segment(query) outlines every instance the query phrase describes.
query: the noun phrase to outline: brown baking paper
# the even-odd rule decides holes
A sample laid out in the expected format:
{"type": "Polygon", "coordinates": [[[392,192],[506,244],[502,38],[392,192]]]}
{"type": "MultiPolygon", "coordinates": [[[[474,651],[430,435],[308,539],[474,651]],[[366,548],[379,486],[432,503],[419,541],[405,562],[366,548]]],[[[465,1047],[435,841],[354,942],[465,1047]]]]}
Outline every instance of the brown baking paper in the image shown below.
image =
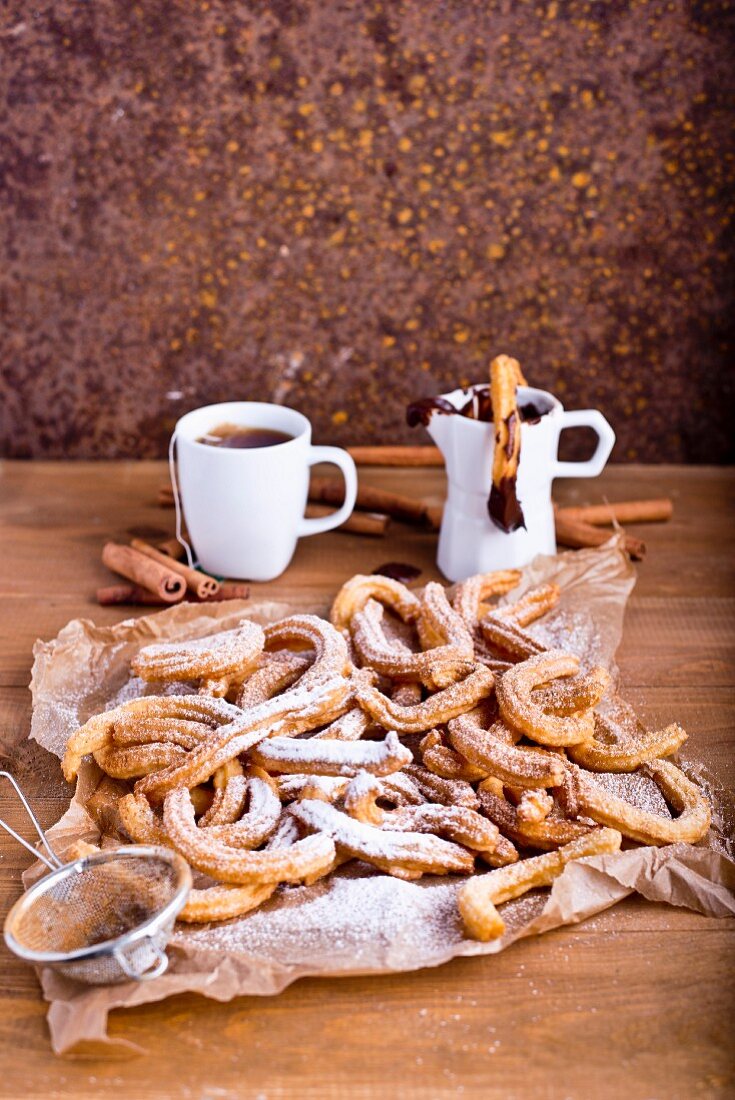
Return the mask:
{"type": "MultiPolygon", "coordinates": [[[[223,1002],[239,995],[275,995],[299,977],[387,973],[438,965],[456,956],[497,954],[519,938],[580,921],[611,906],[632,892],[714,916],[735,914],[735,865],[730,860],[732,811],[725,795],[702,769],[690,764],[714,806],[713,829],[701,846],[673,845],[663,848],[636,848],[569,864],[549,893],[537,891],[502,906],[507,929],[500,940],[483,944],[464,938],[455,899],[461,878],[427,878],[411,882],[378,874],[354,861],[311,887],[283,887],[256,912],[230,921],[200,926],[176,925],[168,950],[170,965],[166,974],[152,982],[103,987],[85,987],[46,969],[40,971],[54,1050],[59,1054],[84,1041],[101,1040],[130,1048],[132,1044],[106,1036],[107,1017],[112,1008],[146,1003],[191,990],[223,1002]]],[[[130,657],[152,640],[193,638],[230,628],[245,616],[264,623],[282,617],[289,609],[279,604],[232,601],[207,608],[186,604],[103,629],[86,620],[70,622],[51,643],[37,642],[31,687],[34,703],[31,736],[60,758],[70,734],[91,715],[151,689],[129,674],[130,657]]],[[[564,588],[559,606],[535,628],[538,638],[576,652],[585,666],[602,663],[614,672],[614,654],[620,640],[625,603],[635,581],[634,571],[614,538],[605,547],[537,558],[524,572],[521,588],[556,579],[564,588]]],[[[104,845],[115,844],[113,807],[122,785],[105,776],[93,761],[84,760],[72,805],[48,834],[62,857],[80,839],[104,845]]],[[[637,722],[630,708],[613,698],[607,714],[623,726],[637,722]]],[[[640,789],[622,775],[617,788],[633,801],[641,797],[640,789]]],[[[669,813],[653,783],[644,796],[669,813]]],[[[27,873],[26,882],[38,876],[43,869],[39,863],[27,873]]]]}

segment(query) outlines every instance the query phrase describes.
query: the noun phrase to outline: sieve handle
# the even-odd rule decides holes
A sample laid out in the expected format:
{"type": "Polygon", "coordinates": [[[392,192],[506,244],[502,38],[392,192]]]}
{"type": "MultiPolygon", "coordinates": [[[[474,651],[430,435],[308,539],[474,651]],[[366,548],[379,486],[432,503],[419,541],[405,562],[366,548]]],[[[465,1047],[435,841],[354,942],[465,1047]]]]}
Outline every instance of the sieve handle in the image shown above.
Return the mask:
{"type": "Polygon", "coordinates": [[[137,981],[145,981],[154,979],[162,975],[167,969],[169,960],[165,951],[154,945],[155,960],[149,968],[141,972],[134,968],[126,956],[123,950],[117,948],[114,952],[114,956],[121,969],[129,979],[137,981]]]}
{"type": "Polygon", "coordinates": [[[51,870],[55,870],[63,866],[62,862],[53,850],[48,841],[41,826],[14,777],[6,771],[0,771],[0,778],[5,778],[10,782],[23,805],[34,826],[40,840],[48,853],[48,857],[39,852],[36,847],[22,837],[9,825],[4,820],[0,819],[0,826],[35,857],[39,859],[51,870]]]}

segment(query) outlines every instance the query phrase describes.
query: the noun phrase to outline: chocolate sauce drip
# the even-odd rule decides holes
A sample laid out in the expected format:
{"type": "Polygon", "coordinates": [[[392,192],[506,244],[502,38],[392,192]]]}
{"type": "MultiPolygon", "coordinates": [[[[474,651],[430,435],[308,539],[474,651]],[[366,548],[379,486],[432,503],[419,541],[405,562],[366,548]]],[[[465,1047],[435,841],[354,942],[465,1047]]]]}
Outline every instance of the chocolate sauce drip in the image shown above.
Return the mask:
{"type": "MultiPolygon", "coordinates": [[[[502,478],[498,487],[493,483],[488,500],[488,512],[492,521],[504,532],[509,533],[525,526],[525,521],[522,509],[517,496],[516,476],[502,478]]],[[[519,417],[513,412],[505,421],[507,428],[507,440],[504,448],[506,457],[510,458],[513,453],[515,441],[515,435],[518,428],[519,417]]]]}
{"type": "Polygon", "coordinates": [[[411,564],[400,562],[388,562],[376,568],[372,571],[373,575],[381,575],[398,581],[405,584],[418,578],[421,574],[421,570],[411,564]]]}
{"type": "Polygon", "coordinates": [[[488,511],[492,522],[504,532],[509,533],[525,526],[525,521],[516,491],[516,477],[502,479],[499,487],[492,485],[488,503],[488,511]]]}
{"type": "Polygon", "coordinates": [[[414,427],[420,423],[426,427],[434,413],[449,414],[457,414],[458,410],[448,401],[441,397],[426,397],[408,405],[406,411],[406,419],[408,426],[414,427]]]}
{"type": "MultiPolygon", "coordinates": [[[[407,422],[412,428],[420,423],[427,426],[432,416],[436,413],[443,415],[460,415],[483,422],[491,422],[493,418],[490,386],[473,386],[468,400],[457,409],[442,397],[425,398],[408,405],[406,415],[407,422]]],[[[525,520],[517,494],[515,477],[502,479],[499,486],[492,485],[488,501],[488,511],[492,522],[504,532],[509,533],[525,526],[525,520]]],[[[515,413],[507,419],[508,438],[505,450],[508,457],[512,456],[515,436],[519,423],[536,424],[553,409],[553,403],[543,398],[519,404],[515,413]]],[[[376,573],[392,576],[381,567],[376,573]]]]}
{"type": "MultiPolygon", "coordinates": [[[[409,426],[413,427],[420,423],[426,427],[434,413],[445,415],[460,415],[483,422],[491,422],[493,417],[489,386],[476,386],[465,403],[457,408],[443,397],[428,397],[409,404],[406,411],[406,419],[409,426]]],[[[528,401],[518,407],[519,418],[522,422],[535,424],[552,410],[553,406],[551,402],[540,402],[528,401]]]]}
{"type": "Polygon", "coordinates": [[[543,406],[539,406],[533,402],[527,402],[523,405],[519,405],[518,408],[519,415],[522,422],[534,424],[539,422],[542,417],[550,412],[553,406],[549,403],[543,406]]]}

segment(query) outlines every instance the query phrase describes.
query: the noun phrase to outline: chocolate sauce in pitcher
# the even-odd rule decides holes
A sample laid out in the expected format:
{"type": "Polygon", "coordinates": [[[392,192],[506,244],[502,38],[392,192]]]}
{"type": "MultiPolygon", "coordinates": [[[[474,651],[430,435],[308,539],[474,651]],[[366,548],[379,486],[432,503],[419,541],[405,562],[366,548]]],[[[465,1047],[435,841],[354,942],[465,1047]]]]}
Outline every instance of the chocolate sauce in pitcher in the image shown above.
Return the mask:
{"type": "MultiPolygon", "coordinates": [[[[466,402],[458,408],[442,396],[424,398],[407,405],[406,422],[411,427],[421,424],[427,427],[433,415],[457,415],[487,423],[493,420],[492,405],[489,385],[473,386],[466,402]]],[[[488,511],[491,521],[502,530],[509,533],[525,526],[522,509],[517,495],[516,476],[501,479],[499,486],[492,485],[488,501],[488,511]]],[[[508,437],[506,452],[508,456],[512,455],[516,431],[520,430],[520,423],[536,424],[553,409],[553,402],[537,398],[519,404],[516,412],[507,419],[508,437]]]]}

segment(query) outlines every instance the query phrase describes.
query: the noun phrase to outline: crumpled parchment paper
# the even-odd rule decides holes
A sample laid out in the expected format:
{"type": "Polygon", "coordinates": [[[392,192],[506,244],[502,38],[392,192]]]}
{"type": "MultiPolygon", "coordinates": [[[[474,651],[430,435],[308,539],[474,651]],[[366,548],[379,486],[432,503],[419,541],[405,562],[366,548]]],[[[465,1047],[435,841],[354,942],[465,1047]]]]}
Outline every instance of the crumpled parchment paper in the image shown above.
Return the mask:
{"type": "MultiPolygon", "coordinates": [[[[713,804],[713,830],[699,846],[680,844],[659,848],[639,847],[570,864],[548,892],[535,891],[502,907],[507,931],[495,942],[483,944],[464,938],[456,907],[459,878],[426,878],[413,882],[376,874],[355,862],[310,887],[283,887],[259,910],[231,921],[201,926],[176,925],[169,947],[170,969],[155,982],[88,988],[44,968],[40,972],[54,1051],[62,1054],[81,1041],[102,1040],[132,1047],[105,1034],[110,1009],[145,1003],[190,990],[223,1002],[239,995],[273,995],[300,977],[394,972],[436,966],[456,956],[495,954],[519,938],[583,920],[633,893],[714,916],[735,914],[735,864],[729,859],[731,810],[724,804],[725,795],[697,765],[690,765],[713,804]]],[[[61,758],[69,735],[92,714],[154,689],[129,675],[130,658],[152,640],[199,637],[234,626],[244,616],[266,623],[289,613],[283,604],[232,601],[210,607],[186,604],[103,628],[83,619],[69,623],[52,642],[38,642],[34,648],[32,738],[61,758]]],[[[539,639],[577,653],[585,667],[600,663],[615,673],[614,656],[621,637],[625,604],[636,576],[615,538],[602,548],[538,558],[524,571],[521,590],[552,579],[564,589],[559,606],[534,628],[539,639]]],[[[75,842],[113,843],[114,802],[122,787],[104,775],[94,762],[85,759],[70,808],[48,834],[62,858],[75,842]]],[[[623,725],[637,722],[634,713],[615,696],[608,704],[608,716],[623,725]]],[[[37,878],[43,869],[39,863],[24,875],[26,883],[37,878]]]]}

